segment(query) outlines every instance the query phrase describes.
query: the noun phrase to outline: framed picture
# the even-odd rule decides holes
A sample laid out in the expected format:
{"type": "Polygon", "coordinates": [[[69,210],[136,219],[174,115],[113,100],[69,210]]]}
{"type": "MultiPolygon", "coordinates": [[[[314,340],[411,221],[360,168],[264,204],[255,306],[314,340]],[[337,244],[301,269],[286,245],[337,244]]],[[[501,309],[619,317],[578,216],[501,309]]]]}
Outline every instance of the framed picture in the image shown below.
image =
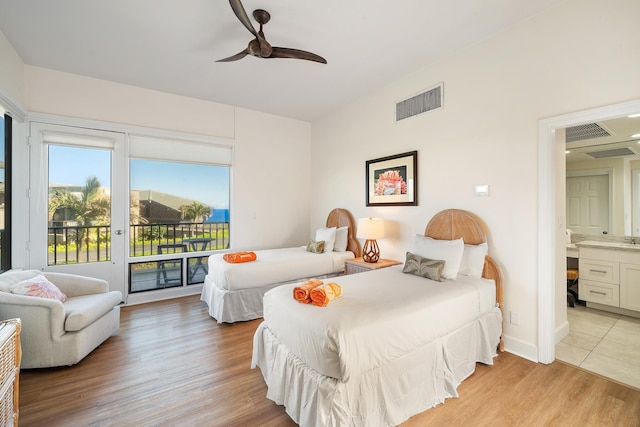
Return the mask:
{"type": "Polygon", "coordinates": [[[413,151],[396,155],[366,161],[366,206],[417,206],[417,151],[413,151]]]}

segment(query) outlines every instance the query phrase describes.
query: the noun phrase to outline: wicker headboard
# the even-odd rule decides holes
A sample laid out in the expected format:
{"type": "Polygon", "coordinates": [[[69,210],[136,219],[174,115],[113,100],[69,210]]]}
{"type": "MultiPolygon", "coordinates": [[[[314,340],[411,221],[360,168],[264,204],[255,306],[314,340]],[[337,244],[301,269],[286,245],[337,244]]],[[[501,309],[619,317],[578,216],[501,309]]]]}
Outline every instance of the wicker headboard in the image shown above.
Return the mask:
{"type": "MultiPolygon", "coordinates": [[[[488,229],[485,223],[476,215],[467,211],[455,209],[448,209],[438,213],[428,222],[424,235],[434,239],[447,240],[452,240],[463,238],[465,244],[476,245],[487,242],[488,229]]],[[[494,280],[496,285],[496,301],[500,309],[503,310],[503,278],[502,273],[496,262],[488,255],[486,255],[482,277],[494,280]]],[[[501,336],[500,350],[504,352],[504,344],[501,336]]]]}
{"type": "Polygon", "coordinates": [[[331,211],[327,217],[326,226],[329,227],[338,227],[336,228],[347,226],[348,228],[348,237],[347,250],[352,251],[355,255],[355,257],[361,257],[361,247],[356,237],[356,229],[355,222],[352,215],[347,209],[337,208],[331,211]]]}

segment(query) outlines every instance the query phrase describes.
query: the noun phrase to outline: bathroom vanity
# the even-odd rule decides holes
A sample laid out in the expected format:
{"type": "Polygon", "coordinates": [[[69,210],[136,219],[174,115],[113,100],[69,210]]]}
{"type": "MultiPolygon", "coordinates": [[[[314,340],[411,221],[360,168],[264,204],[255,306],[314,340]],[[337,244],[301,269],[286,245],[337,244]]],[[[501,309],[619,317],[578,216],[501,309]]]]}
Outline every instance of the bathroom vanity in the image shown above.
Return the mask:
{"type": "MultiPolygon", "coordinates": [[[[575,244],[579,266],[579,298],[587,302],[588,306],[640,318],[640,244],[636,244],[600,241],[582,241],[575,244]]],[[[568,257],[570,249],[574,257],[576,254],[574,249],[568,248],[568,257]]]]}

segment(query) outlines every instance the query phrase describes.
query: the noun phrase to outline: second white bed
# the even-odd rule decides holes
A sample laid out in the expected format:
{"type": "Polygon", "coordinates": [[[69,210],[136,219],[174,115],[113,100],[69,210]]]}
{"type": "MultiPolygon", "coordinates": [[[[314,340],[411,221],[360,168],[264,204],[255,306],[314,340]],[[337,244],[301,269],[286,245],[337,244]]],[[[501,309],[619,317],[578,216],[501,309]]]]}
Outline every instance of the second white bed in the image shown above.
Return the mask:
{"type": "Polygon", "coordinates": [[[402,265],[385,269],[337,278],[333,280],[342,286],[343,295],[324,308],[295,301],[293,295],[294,284],[279,287],[266,293],[264,297],[264,319],[271,333],[282,342],[286,342],[290,351],[313,369],[325,376],[344,381],[397,359],[429,343],[450,333],[493,310],[500,319],[500,312],[495,303],[495,284],[493,280],[460,276],[456,281],[438,282],[402,273],[402,265]]]}

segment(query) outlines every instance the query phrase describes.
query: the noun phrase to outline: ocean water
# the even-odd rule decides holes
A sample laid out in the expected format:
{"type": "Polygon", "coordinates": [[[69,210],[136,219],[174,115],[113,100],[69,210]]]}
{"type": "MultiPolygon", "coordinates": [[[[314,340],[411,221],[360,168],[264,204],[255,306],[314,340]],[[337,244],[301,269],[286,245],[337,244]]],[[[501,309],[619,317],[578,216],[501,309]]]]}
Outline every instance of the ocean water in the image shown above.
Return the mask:
{"type": "Polygon", "coordinates": [[[229,209],[214,209],[211,216],[208,217],[206,222],[228,222],[229,220],[229,209]]]}

